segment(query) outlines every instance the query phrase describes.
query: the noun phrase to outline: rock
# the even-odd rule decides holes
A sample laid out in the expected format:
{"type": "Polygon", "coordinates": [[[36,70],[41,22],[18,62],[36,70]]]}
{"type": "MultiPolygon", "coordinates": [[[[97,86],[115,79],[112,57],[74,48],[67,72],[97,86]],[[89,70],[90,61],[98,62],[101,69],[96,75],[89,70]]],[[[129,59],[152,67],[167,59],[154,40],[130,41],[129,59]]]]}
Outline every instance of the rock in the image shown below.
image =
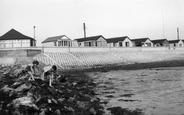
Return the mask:
{"type": "Polygon", "coordinates": [[[77,101],[77,105],[81,108],[85,110],[87,110],[89,106],[89,102],[83,101],[77,101]]]}
{"type": "MultiPolygon", "coordinates": [[[[36,107],[33,102],[33,101],[32,97],[24,96],[26,97],[21,97],[14,100],[13,99],[12,105],[15,107],[19,107],[20,105],[31,106],[29,107],[34,106],[36,107]]],[[[37,109],[38,109],[38,108],[37,107],[37,109]]]]}
{"type": "Polygon", "coordinates": [[[27,84],[23,84],[21,85],[15,89],[15,92],[19,92],[25,90],[29,90],[30,89],[32,85],[31,84],[25,85],[27,84]]]}
{"type": "Polygon", "coordinates": [[[92,108],[89,110],[92,114],[93,112],[93,115],[96,115],[97,113],[94,108],[92,108]]]}
{"type": "Polygon", "coordinates": [[[16,78],[16,81],[27,81],[28,79],[28,75],[24,75],[20,76],[17,80],[16,78]]]}
{"type": "Polygon", "coordinates": [[[18,81],[19,82],[15,82],[15,83],[10,86],[15,89],[16,88],[22,84],[22,82],[18,81]]]}
{"type": "Polygon", "coordinates": [[[47,109],[42,109],[40,113],[38,114],[41,115],[46,115],[47,109]]]}
{"type": "Polygon", "coordinates": [[[71,97],[67,100],[72,103],[73,103],[75,99],[75,95],[74,97],[71,97]]]}
{"type": "Polygon", "coordinates": [[[14,114],[18,109],[19,113],[25,113],[23,114],[28,113],[30,112],[28,111],[36,111],[34,112],[39,111],[39,108],[32,102],[34,101],[32,97],[24,96],[26,97],[21,97],[13,100],[12,103],[9,104],[9,109],[10,107],[14,108],[10,110],[12,110],[11,113],[14,114]]]}
{"type": "Polygon", "coordinates": [[[48,103],[52,103],[51,99],[48,99],[48,103]]]}
{"type": "Polygon", "coordinates": [[[51,100],[54,104],[58,104],[58,103],[53,97],[51,100]]]}
{"type": "Polygon", "coordinates": [[[58,101],[61,105],[63,102],[64,100],[65,102],[65,98],[59,98],[58,101]]]}
{"type": "Polygon", "coordinates": [[[15,76],[18,77],[24,75],[25,73],[24,69],[20,68],[22,69],[16,69],[14,72],[15,76]]]}
{"type": "Polygon", "coordinates": [[[61,111],[58,109],[55,110],[55,115],[61,115],[61,111]]]}
{"type": "Polygon", "coordinates": [[[100,99],[96,97],[95,97],[91,99],[90,102],[100,102],[100,99]]]}
{"type": "Polygon", "coordinates": [[[71,107],[63,107],[66,109],[71,112],[74,112],[74,109],[71,107]]]}
{"type": "Polygon", "coordinates": [[[64,76],[59,76],[56,80],[62,83],[63,82],[69,81],[68,80],[68,78],[64,76]]]}
{"type": "Polygon", "coordinates": [[[111,108],[107,108],[107,110],[108,110],[112,113],[110,114],[117,115],[143,115],[145,114],[141,111],[143,110],[138,109],[132,110],[126,109],[128,108],[117,107],[113,107],[111,108]]]}
{"type": "Polygon", "coordinates": [[[57,94],[57,93],[56,89],[52,87],[48,87],[48,89],[53,95],[57,94]]]}
{"type": "Polygon", "coordinates": [[[3,88],[2,87],[0,91],[7,92],[14,91],[14,89],[9,87],[7,86],[9,85],[5,85],[3,88]]]}

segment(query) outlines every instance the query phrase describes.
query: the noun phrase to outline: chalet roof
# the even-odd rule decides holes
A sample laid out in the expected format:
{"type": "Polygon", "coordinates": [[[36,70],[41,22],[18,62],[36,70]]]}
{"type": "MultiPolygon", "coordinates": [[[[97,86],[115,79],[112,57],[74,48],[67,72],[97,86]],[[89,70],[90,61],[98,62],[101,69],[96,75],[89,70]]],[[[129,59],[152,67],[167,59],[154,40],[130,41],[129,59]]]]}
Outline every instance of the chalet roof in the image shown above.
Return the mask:
{"type": "Polygon", "coordinates": [[[164,43],[162,42],[167,41],[167,39],[159,39],[155,40],[151,40],[154,44],[159,43],[164,43]]]}
{"type": "Polygon", "coordinates": [[[0,37],[0,40],[9,40],[22,39],[29,39],[36,40],[28,36],[24,35],[16,30],[14,29],[12,29],[10,30],[6,33],[0,37]]]}
{"type": "Polygon", "coordinates": [[[101,37],[103,37],[105,39],[102,35],[97,35],[99,36],[94,36],[83,38],[78,38],[73,40],[76,40],[77,42],[81,42],[88,41],[97,40],[101,37]]]}
{"type": "Polygon", "coordinates": [[[118,37],[110,38],[106,39],[107,43],[116,43],[120,41],[124,41],[127,37],[129,40],[129,37],[128,36],[124,36],[122,37],[118,37]]]}
{"type": "MultiPolygon", "coordinates": [[[[49,42],[53,42],[57,41],[57,40],[67,36],[63,35],[60,35],[60,36],[49,37],[42,42],[43,43],[49,42]]],[[[68,36],[67,38],[69,39],[68,36]]]]}
{"type": "Polygon", "coordinates": [[[150,40],[149,38],[138,38],[136,39],[131,39],[131,41],[133,41],[137,44],[144,42],[149,39],[150,40]]]}
{"type": "Polygon", "coordinates": [[[181,40],[170,40],[167,42],[172,43],[177,43],[181,40]]]}

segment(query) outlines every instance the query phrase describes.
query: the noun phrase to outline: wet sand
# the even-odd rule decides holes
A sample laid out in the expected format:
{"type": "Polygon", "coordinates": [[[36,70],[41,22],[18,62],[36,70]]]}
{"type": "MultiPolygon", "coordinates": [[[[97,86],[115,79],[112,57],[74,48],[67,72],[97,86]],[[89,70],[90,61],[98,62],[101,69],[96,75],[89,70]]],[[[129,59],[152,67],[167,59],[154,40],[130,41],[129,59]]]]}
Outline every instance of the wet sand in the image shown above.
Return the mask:
{"type": "Polygon", "coordinates": [[[141,109],[148,115],[183,115],[184,113],[184,67],[162,67],[158,68],[154,68],[134,70],[113,70],[106,72],[87,72],[86,74],[93,78],[95,83],[97,83],[97,86],[96,91],[99,97],[103,100],[105,100],[109,102],[109,103],[105,105],[106,108],[111,107],[120,106],[123,108],[128,108],[133,110],[137,108],[141,109]]]}

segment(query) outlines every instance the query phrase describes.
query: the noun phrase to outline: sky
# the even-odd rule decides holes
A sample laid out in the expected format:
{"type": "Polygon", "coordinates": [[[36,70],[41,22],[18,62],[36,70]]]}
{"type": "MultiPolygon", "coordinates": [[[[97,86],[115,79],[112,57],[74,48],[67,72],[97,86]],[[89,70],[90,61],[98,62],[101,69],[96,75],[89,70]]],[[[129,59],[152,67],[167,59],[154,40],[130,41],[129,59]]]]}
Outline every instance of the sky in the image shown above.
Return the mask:
{"type": "Polygon", "coordinates": [[[54,36],[65,35],[71,39],[82,38],[84,35],[83,26],[84,22],[86,26],[86,33],[87,37],[92,36],[101,35],[107,38],[127,36],[131,39],[148,37],[152,40],[157,39],[161,39],[165,38],[169,40],[177,39],[177,28],[179,28],[179,35],[181,39],[184,39],[184,0],[0,0],[0,36],[1,36],[13,28],[18,31],[27,36],[34,37],[34,31],[33,26],[35,26],[35,39],[37,40],[38,46],[41,46],[41,42],[45,40],[46,38],[54,36]]]}

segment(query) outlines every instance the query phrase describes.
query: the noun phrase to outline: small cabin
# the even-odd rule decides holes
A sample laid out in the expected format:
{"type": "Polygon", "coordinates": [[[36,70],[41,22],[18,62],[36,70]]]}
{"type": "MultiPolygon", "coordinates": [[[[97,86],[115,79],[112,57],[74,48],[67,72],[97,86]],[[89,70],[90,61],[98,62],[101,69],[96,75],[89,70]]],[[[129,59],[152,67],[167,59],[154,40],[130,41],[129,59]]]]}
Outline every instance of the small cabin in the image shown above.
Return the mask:
{"type": "Polygon", "coordinates": [[[36,46],[36,40],[32,38],[21,33],[14,29],[9,30],[7,33],[6,33],[0,37],[0,48],[7,48],[22,47],[32,47],[36,46]]]}
{"type": "Polygon", "coordinates": [[[184,47],[184,41],[182,40],[169,40],[168,43],[169,41],[169,46],[172,47],[184,47]]]}
{"type": "Polygon", "coordinates": [[[109,47],[132,47],[133,45],[133,44],[129,37],[128,36],[124,36],[122,37],[118,37],[110,38],[106,39],[108,46],[109,47]]]}
{"type": "Polygon", "coordinates": [[[158,39],[154,40],[151,40],[155,48],[156,47],[168,47],[169,45],[169,43],[167,39],[158,39]]]}
{"type": "Polygon", "coordinates": [[[72,46],[72,40],[65,35],[61,35],[59,36],[49,37],[42,42],[42,46],[47,47],[67,47],[72,46]]]}
{"type": "Polygon", "coordinates": [[[153,47],[153,45],[152,41],[148,38],[139,38],[135,39],[131,39],[132,42],[134,47],[153,47]]]}
{"type": "Polygon", "coordinates": [[[101,35],[97,35],[99,36],[94,36],[82,38],[74,39],[74,41],[77,41],[79,47],[106,47],[107,46],[107,42],[105,38],[101,35]]]}

